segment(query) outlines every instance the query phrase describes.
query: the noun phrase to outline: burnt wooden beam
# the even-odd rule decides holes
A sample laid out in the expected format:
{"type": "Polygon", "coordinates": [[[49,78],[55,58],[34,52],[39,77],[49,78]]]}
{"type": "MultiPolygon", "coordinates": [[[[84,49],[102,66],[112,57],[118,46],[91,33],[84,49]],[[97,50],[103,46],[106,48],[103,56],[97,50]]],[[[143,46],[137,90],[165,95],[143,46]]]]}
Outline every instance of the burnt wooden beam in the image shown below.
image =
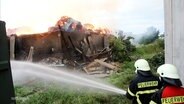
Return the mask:
{"type": "Polygon", "coordinates": [[[61,34],[58,34],[58,41],[59,51],[63,50],[62,49],[61,38],[61,34]]]}
{"type": "Polygon", "coordinates": [[[60,25],[58,25],[59,31],[60,31],[61,39],[61,44],[63,55],[63,59],[69,59],[69,55],[68,50],[66,44],[67,46],[66,38],[65,40],[64,34],[62,30],[60,25]]]}
{"type": "Polygon", "coordinates": [[[10,59],[13,60],[15,59],[15,35],[11,35],[10,38],[10,59]]]}
{"type": "Polygon", "coordinates": [[[27,59],[27,61],[31,61],[32,63],[33,60],[34,48],[35,47],[31,46],[30,49],[27,59]]]}
{"type": "Polygon", "coordinates": [[[115,66],[105,62],[97,59],[94,61],[97,62],[103,66],[113,70],[117,70],[117,67],[115,66]]]}

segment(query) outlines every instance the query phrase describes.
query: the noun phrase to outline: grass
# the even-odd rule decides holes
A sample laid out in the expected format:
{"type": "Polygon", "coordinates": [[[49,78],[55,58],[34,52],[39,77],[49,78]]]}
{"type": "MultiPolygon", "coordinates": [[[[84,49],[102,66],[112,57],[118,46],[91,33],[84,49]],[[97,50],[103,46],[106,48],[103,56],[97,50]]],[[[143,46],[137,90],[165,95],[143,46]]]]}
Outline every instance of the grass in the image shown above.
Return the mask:
{"type": "Polygon", "coordinates": [[[123,104],[121,103],[126,104],[126,101],[122,99],[126,99],[126,98],[120,95],[110,95],[103,93],[88,93],[73,91],[64,90],[52,88],[47,89],[46,91],[40,92],[35,93],[26,97],[21,97],[20,94],[18,95],[19,92],[17,91],[26,92],[28,91],[24,90],[28,88],[24,86],[23,88],[17,87],[15,88],[16,92],[17,99],[18,98],[23,98],[16,101],[18,102],[16,103],[21,104],[123,104]]]}
{"type": "Polygon", "coordinates": [[[146,45],[142,45],[137,47],[135,52],[133,52],[132,57],[140,58],[144,58],[147,59],[152,57],[158,53],[162,52],[164,49],[164,44],[163,40],[159,39],[156,40],[156,41],[151,44],[146,45]]]}

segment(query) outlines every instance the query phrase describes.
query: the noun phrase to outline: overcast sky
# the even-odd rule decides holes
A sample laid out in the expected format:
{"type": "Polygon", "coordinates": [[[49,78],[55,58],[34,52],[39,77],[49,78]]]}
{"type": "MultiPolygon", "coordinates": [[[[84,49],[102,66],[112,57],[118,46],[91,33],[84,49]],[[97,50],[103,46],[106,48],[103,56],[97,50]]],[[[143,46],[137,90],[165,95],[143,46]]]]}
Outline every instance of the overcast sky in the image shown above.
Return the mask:
{"type": "Polygon", "coordinates": [[[144,33],[148,27],[153,26],[157,28],[162,32],[164,31],[164,17],[163,0],[1,0],[0,9],[1,17],[0,15],[1,20],[5,20],[8,28],[14,28],[18,27],[27,26],[32,28],[36,31],[46,31],[49,26],[55,25],[56,21],[62,16],[69,16],[73,18],[82,22],[82,24],[86,23],[90,23],[96,26],[101,26],[110,28],[115,29],[120,29],[126,32],[132,32],[135,34],[144,33]]]}

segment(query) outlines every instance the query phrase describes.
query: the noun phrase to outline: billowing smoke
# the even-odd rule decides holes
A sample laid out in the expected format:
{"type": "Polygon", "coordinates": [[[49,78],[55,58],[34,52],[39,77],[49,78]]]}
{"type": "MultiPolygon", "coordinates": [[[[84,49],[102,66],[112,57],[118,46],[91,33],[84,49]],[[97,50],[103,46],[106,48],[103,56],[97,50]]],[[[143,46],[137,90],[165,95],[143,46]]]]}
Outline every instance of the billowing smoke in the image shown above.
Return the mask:
{"type": "Polygon", "coordinates": [[[153,27],[148,27],[144,33],[140,34],[127,33],[123,33],[125,34],[123,35],[130,36],[134,37],[134,40],[131,42],[134,44],[148,44],[153,42],[157,39],[159,38],[160,31],[156,28],[152,26],[153,27]]]}
{"type": "Polygon", "coordinates": [[[143,33],[141,37],[138,41],[139,44],[148,44],[153,42],[157,39],[158,39],[160,31],[159,33],[159,29],[158,31],[155,27],[150,27],[146,29],[148,30],[144,33],[143,33]]]}

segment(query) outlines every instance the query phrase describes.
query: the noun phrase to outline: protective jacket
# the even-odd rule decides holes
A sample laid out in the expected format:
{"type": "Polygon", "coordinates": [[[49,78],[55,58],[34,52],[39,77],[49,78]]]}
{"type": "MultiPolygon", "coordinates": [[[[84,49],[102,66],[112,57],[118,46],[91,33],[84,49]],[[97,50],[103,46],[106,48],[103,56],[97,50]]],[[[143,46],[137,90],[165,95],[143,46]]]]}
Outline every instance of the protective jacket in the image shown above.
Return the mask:
{"type": "Polygon", "coordinates": [[[171,85],[167,85],[165,86],[160,90],[157,92],[152,96],[150,104],[184,104],[184,88],[171,85]]]}
{"type": "Polygon", "coordinates": [[[128,90],[126,94],[127,98],[132,99],[132,104],[149,104],[149,103],[151,99],[151,97],[153,94],[154,93],[160,89],[162,85],[158,77],[154,76],[150,71],[137,71],[137,75],[131,82],[129,86],[128,90]]]}

